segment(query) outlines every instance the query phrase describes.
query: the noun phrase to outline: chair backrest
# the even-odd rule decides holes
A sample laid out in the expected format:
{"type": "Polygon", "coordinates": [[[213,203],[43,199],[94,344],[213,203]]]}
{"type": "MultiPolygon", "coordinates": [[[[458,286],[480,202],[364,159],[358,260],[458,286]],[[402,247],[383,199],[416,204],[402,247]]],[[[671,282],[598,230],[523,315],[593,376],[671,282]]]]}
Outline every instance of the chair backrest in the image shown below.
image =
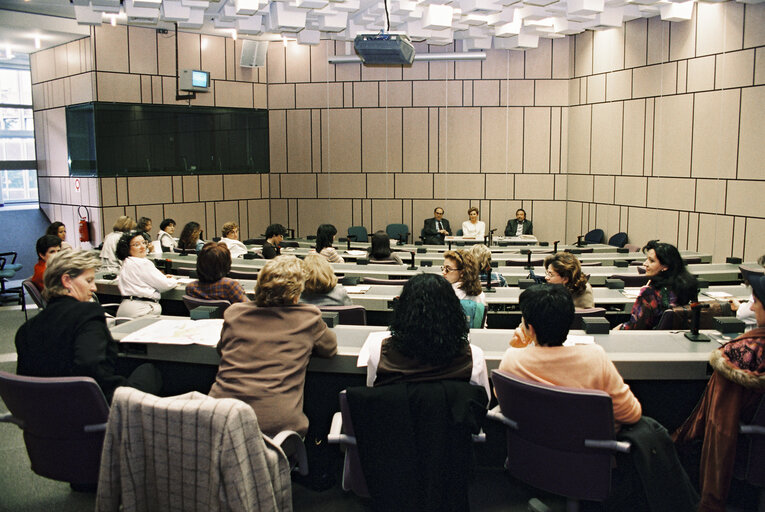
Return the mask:
{"type": "Polygon", "coordinates": [[[492,379],[502,414],[517,425],[517,429],[507,428],[507,468],[513,476],[535,487],[570,498],[601,501],[607,497],[610,489],[611,467],[611,452],[585,447],[585,440],[614,440],[613,406],[610,396],[604,391],[563,388],[524,380],[494,369],[492,379]]]}
{"type": "Polygon", "coordinates": [[[408,241],[409,229],[406,224],[397,224],[393,223],[386,226],[386,232],[392,241],[397,241],[401,240],[405,243],[408,241]]]}
{"type": "MultiPolygon", "coordinates": [[[[528,265],[528,259],[513,259],[511,260],[505,260],[505,266],[524,266],[528,265]]],[[[544,258],[531,258],[531,266],[542,266],[544,262],[544,258]]]]}
{"type": "Polygon", "coordinates": [[[608,245],[614,246],[620,248],[624,247],[627,242],[628,238],[626,232],[620,232],[611,236],[608,241],[608,245]]]}
{"type": "Polygon", "coordinates": [[[483,326],[486,314],[486,307],[481,303],[467,299],[461,299],[460,302],[468,324],[469,328],[482,328],[483,326]]]}
{"type": "Polygon", "coordinates": [[[219,308],[221,312],[228,308],[231,304],[230,301],[222,299],[203,299],[184,294],[182,300],[189,311],[201,306],[209,306],[219,308]]]}
{"type": "Polygon", "coordinates": [[[605,235],[604,231],[601,229],[594,229],[585,234],[584,241],[586,243],[602,243],[604,239],[605,235]]]}
{"type": "Polygon", "coordinates": [[[463,236],[464,232],[462,228],[460,228],[456,230],[456,236],[463,236]]]}
{"type": "Polygon", "coordinates": [[[347,237],[352,241],[362,243],[367,243],[368,239],[368,233],[367,229],[363,226],[350,226],[347,231],[347,237]]]}
{"type": "Polygon", "coordinates": [[[40,291],[34,283],[29,279],[25,279],[22,283],[23,288],[29,295],[38,308],[43,309],[47,305],[47,301],[43,297],[40,291]]]}
{"type": "Polygon", "coordinates": [[[619,279],[623,281],[626,287],[641,287],[646,285],[650,279],[650,277],[644,274],[614,274],[610,276],[609,275],[609,279],[619,279]]]}
{"type": "Polygon", "coordinates": [[[397,260],[390,258],[383,259],[379,259],[369,258],[368,262],[369,264],[380,265],[380,264],[385,265],[399,265],[399,262],[397,260]]]}
{"type": "Polygon", "coordinates": [[[355,305],[335,306],[323,305],[318,307],[321,311],[334,312],[338,312],[339,323],[345,325],[366,325],[366,309],[361,305],[355,305]]]}
{"type": "Polygon", "coordinates": [[[257,280],[258,274],[257,270],[253,272],[249,271],[244,271],[231,269],[229,272],[228,277],[235,279],[253,280],[257,280]]]}
{"type": "MultiPolygon", "coordinates": [[[[683,330],[690,329],[693,315],[689,304],[684,306],[678,306],[664,310],[654,329],[659,330],[683,330]]],[[[730,309],[730,304],[726,302],[715,301],[709,303],[709,307],[701,309],[699,324],[699,329],[713,329],[715,325],[714,317],[727,316],[735,316],[735,313],[730,309]]]]}
{"type": "Polygon", "coordinates": [[[587,317],[606,317],[606,309],[601,307],[593,307],[589,308],[577,308],[575,311],[575,317],[571,329],[582,329],[582,318],[587,317]]]}
{"type": "Polygon", "coordinates": [[[408,279],[387,279],[379,278],[363,277],[361,281],[365,284],[376,285],[389,285],[402,286],[407,283],[408,279]]]}
{"type": "Polygon", "coordinates": [[[765,394],[763,394],[753,418],[746,425],[742,424],[738,439],[734,469],[734,473],[737,478],[744,480],[754,486],[765,487],[765,453],[765,434],[761,433],[765,426],[765,394]],[[754,431],[760,429],[759,433],[754,431]]]}
{"type": "Polygon", "coordinates": [[[24,434],[24,439],[33,472],[45,477],[76,484],[93,484],[97,482],[105,426],[109,412],[109,408],[103,393],[95,380],[89,377],[32,377],[20,376],[0,371],[0,396],[15,420],[21,423],[24,434]]]}

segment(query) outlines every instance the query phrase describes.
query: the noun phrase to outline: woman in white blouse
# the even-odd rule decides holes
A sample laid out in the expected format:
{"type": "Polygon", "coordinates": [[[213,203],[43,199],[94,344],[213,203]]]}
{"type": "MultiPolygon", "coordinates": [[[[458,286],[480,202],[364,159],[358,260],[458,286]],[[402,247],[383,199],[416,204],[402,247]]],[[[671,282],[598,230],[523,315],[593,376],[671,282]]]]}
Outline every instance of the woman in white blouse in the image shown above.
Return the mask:
{"type": "Polygon", "coordinates": [[[474,237],[479,240],[483,239],[485,235],[485,222],[478,220],[479,215],[479,211],[477,207],[470,207],[468,210],[469,220],[462,223],[463,237],[474,237]]]}
{"type": "Polygon", "coordinates": [[[175,288],[178,284],[176,280],[171,277],[165,275],[157,269],[152,261],[146,258],[147,250],[147,243],[141,232],[132,231],[123,235],[118,242],[116,252],[118,258],[123,261],[121,270],[117,280],[118,286],[123,299],[117,311],[117,317],[136,317],[161,314],[161,307],[159,301],[161,293],[175,288]]]}
{"type": "Polygon", "coordinates": [[[220,241],[227,246],[231,254],[231,259],[241,257],[248,252],[247,247],[239,239],[239,226],[234,222],[225,222],[222,227],[222,237],[220,241]]]}

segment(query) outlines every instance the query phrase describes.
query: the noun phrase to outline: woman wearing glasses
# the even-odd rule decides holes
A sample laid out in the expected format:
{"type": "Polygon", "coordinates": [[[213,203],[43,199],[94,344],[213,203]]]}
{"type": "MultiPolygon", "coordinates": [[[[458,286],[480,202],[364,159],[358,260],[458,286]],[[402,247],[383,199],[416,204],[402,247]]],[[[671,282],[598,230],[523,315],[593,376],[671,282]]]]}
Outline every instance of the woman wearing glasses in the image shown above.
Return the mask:
{"type": "Polygon", "coordinates": [[[122,269],[117,279],[118,286],[123,299],[117,311],[117,317],[136,317],[161,314],[161,307],[159,303],[160,294],[176,287],[177,281],[171,277],[165,275],[156,268],[153,262],[146,258],[147,252],[147,243],[141,232],[132,231],[123,235],[117,244],[116,255],[122,262],[122,269]]]}
{"type": "Polygon", "coordinates": [[[571,293],[574,304],[576,308],[590,308],[594,307],[594,300],[592,287],[588,282],[588,278],[582,272],[579,260],[572,253],[559,252],[545,258],[544,262],[546,281],[549,284],[561,284],[571,293]]]}
{"type": "Polygon", "coordinates": [[[480,319],[485,318],[486,298],[481,285],[478,264],[470,251],[461,250],[459,251],[445,251],[444,256],[444,264],[441,268],[443,277],[451,284],[457,297],[461,301],[466,316],[470,325],[474,327],[486,326],[480,319]],[[477,306],[471,302],[479,303],[482,306],[477,306]]]}

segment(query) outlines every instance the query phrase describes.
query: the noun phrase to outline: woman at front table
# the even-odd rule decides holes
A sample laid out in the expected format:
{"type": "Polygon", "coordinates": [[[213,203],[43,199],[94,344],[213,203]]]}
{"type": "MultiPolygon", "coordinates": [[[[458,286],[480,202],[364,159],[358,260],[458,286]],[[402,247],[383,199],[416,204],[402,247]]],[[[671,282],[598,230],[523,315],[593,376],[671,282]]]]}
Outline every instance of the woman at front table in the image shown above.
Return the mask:
{"type": "Polygon", "coordinates": [[[117,280],[118,286],[123,299],[117,311],[117,317],[129,317],[133,318],[150,315],[161,315],[159,300],[162,292],[168,291],[176,287],[178,283],[174,278],[165,275],[157,269],[152,261],[146,258],[147,250],[147,243],[142,233],[137,231],[132,231],[123,235],[118,242],[116,252],[118,258],[123,261],[121,270],[117,280]]]}
{"type": "Polygon", "coordinates": [[[237,398],[247,403],[255,410],[260,428],[266,435],[273,436],[283,430],[294,430],[304,437],[308,427],[308,419],[303,412],[303,393],[307,365],[312,354],[331,358],[337,351],[336,333],[328,329],[321,317],[321,311],[314,305],[297,303],[305,285],[302,262],[293,256],[279,256],[267,262],[259,272],[254,302],[234,304],[226,310],[218,348],[221,358],[217,376],[209,395],[216,398],[237,398]]]}
{"type": "Polygon", "coordinates": [[[226,277],[230,270],[231,264],[231,255],[226,245],[222,243],[209,242],[204,245],[197,258],[196,271],[199,279],[190,283],[186,286],[185,293],[192,297],[207,300],[228,300],[231,304],[249,301],[241,284],[236,280],[226,277]]]}
{"type": "Polygon", "coordinates": [[[470,207],[468,210],[469,219],[462,224],[463,237],[473,237],[479,240],[483,240],[485,236],[485,222],[478,220],[479,216],[479,211],[477,207],[470,207]]]}
{"type": "Polygon", "coordinates": [[[615,329],[653,329],[658,323],[664,311],[669,308],[685,305],[697,299],[698,287],[697,280],[688,271],[678,251],[673,245],[650,240],[643,249],[646,259],[643,265],[646,275],[650,277],[648,284],[641,289],[632,309],[630,319],[615,329]]]}

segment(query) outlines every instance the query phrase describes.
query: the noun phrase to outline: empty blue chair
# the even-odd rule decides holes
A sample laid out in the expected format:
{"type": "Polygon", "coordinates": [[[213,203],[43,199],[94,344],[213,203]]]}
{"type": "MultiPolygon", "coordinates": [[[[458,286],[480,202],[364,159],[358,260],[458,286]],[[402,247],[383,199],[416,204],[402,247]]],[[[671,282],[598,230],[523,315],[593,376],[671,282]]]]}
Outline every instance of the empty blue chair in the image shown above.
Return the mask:
{"type": "Polygon", "coordinates": [[[401,243],[407,243],[409,234],[410,234],[408,226],[405,224],[390,224],[386,226],[386,232],[391,240],[397,241],[401,243]]]}
{"type": "Polygon", "coordinates": [[[350,226],[347,231],[347,238],[351,240],[351,241],[365,243],[368,241],[368,233],[367,229],[363,226],[350,226]]]}
{"type": "Polygon", "coordinates": [[[598,244],[603,242],[605,235],[604,231],[601,229],[593,229],[586,234],[584,238],[584,242],[588,244],[598,244]]]}
{"type": "Polygon", "coordinates": [[[619,248],[623,248],[626,244],[628,240],[627,234],[624,232],[619,232],[610,237],[608,241],[608,245],[614,246],[619,248]]]}

